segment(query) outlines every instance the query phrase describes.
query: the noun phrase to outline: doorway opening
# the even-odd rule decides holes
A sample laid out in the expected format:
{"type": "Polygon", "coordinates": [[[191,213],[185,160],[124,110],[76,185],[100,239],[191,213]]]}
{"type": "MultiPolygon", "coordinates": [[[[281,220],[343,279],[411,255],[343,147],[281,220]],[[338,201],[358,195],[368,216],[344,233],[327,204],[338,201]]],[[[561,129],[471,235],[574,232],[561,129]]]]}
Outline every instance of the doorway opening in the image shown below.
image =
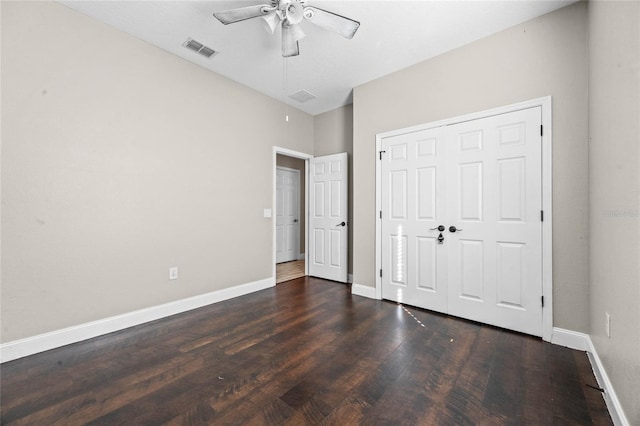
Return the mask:
{"type": "Polygon", "coordinates": [[[308,159],[313,156],[281,148],[274,147],[274,198],[273,202],[274,210],[273,259],[275,280],[276,284],[302,277],[308,274],[306,259],[308,252],[307,213],[308,209],[307,205],[308,159]]]}

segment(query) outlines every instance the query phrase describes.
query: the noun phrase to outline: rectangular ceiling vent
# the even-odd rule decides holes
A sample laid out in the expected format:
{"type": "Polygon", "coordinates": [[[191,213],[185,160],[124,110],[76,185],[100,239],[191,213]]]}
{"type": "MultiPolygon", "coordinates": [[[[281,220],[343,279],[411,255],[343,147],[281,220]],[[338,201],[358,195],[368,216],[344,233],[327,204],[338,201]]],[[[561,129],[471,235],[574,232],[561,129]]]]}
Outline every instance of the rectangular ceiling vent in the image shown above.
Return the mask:
{"type": "Polygon", "coordinates": [[[210,58],[219,52],[217,52],[214,50],[190,38],[188,38],[183,45],[186,48],[194,51],[208,58],[210,58]]]}
{"type": "Polygon", "coordinates": [[[300,103],[304,103],[308,101],[316,98],[316,96],[309,92],[305,90],[301,90],[289,96],[292,99],[300,103]]]}

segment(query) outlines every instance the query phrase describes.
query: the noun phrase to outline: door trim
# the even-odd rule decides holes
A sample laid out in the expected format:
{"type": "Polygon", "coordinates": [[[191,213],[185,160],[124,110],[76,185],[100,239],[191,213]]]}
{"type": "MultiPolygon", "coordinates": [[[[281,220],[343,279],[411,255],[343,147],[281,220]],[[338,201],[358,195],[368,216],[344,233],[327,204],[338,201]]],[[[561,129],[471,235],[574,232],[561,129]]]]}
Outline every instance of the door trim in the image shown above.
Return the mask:
{"type": "MultiPolygon", "coordinates": [[[[277,170],[280,170],[293,173],[297,176],[297,199],[295,200],[296,204],[296,216],[298,217],[298,221],[300,221],[300,184],[300,170],[290,168],[282,166],[276,166],[276,177],[277,175],[277,170]]],[[[300,227],[298,224],[298,231],[296,235],[295,250],[295,260],[299,260],[300,254],[300,227]]],[[[277,202],[275,205],[275,214],[277,220],[277,202]]],[[[277,180],[276,182],[276,191],[277,189],[277,180]]],[[[306,227],[306,221],[305,224],[306,227]]]]}
{"type": "Polygon", "coordinates": [[[553,329],[553,285],[552,262],[552,224],[553,220],[552,199],[552,99],[550,95],[540,98],[473,113],[386,132],[376,134],[375,166],[376,182],[376,197],[374,214],[376,223],[375,242],[375,290],[377,299],[382,299],[382,284],[379,272],[382,266],[381,251],[381,220],[379,216],[381,209],[381,163],[379,159],[379,152],[381,148],[382,139],[406,133],[456,124],[535,107],[541,107],[543,128],[541,153],[542,167],[542,208],[544,212],[544,220],[542,224],[542,292],[544,299],[542,333],[543,340],[551,341],[553,329]]]}
{"type": "MultiPolygon", "coordinates": [[[[273,146],[272,153],[272,196],[271,205],[272,212],[275,211],[276,201],[276,179],[277,159],[278,154],[301,159],[305,161],[305,205],[305,257],[308,258],[309,248],[308,230],[309,222],[309,201],[308,196],[309,174],[309,160],[314,156],[301,152],[276,146],[273,146]]],[[[272,276],[275,283],[276,278],[276,223],[274,215],[272,214],[271,222],[272,244],[272,276]]],[[[305,275],[308,275],[308,262],[305,260],[305,275]]]]}

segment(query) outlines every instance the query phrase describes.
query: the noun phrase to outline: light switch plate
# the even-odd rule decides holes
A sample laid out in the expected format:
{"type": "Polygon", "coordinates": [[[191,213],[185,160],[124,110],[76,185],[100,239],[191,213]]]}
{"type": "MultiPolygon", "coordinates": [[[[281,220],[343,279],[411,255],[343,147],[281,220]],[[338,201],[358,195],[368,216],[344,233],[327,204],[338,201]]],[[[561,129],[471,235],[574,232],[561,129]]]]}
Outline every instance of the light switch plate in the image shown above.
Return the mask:
{"type": "Polygon", "coordinates": [[[264,217],[267,218],[271,218],[272,216],[272,210],[270,209],[264,209],[264,217]]]}

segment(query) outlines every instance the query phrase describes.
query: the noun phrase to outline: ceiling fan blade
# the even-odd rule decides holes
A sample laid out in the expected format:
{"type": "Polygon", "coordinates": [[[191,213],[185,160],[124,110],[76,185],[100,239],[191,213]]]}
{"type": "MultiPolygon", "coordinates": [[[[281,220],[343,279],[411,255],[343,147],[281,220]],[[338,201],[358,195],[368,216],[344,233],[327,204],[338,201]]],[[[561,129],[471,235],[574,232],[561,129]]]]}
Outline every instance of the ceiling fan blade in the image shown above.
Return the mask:
{"type": "Polygon", "coordinates": [[[361,24],[356,21],[316,7],[304,7],[304,17],[310,22],[318,26],[332,31],[348,39],[352,39],[361,24]]]}
{"type": "Polygon", "coordinates": [[[290,25],[283,23],[282,30],[282,57],[290,57],[299,55],[299,47],[298,42],[295,37],[294,31],[290,25]]]}
{"type": "Polygon", "coordinates": [[[262,17],[262,19],[265,24],[265,27],[270,34],[274,34],[276,28],[280,23],[281,22],[280,18],[277,13],[273,13],[269,14],[266,14],[268,15],[262,17]]]}
{"type": "Polygon", "coordinates": [[[255,5],[213,13],[213,16],[225,25],[249,19],[267,15],[269,13],[275,10],[275,8],[269,5],[255,5]]]}
{"type": "Polygon", "coordinates": [[[288,30],[295,41],[298,41],[305,37],[306,35],[299,25],[295,24],[295,25],[292,24],[287,26],[288,30]]]}

